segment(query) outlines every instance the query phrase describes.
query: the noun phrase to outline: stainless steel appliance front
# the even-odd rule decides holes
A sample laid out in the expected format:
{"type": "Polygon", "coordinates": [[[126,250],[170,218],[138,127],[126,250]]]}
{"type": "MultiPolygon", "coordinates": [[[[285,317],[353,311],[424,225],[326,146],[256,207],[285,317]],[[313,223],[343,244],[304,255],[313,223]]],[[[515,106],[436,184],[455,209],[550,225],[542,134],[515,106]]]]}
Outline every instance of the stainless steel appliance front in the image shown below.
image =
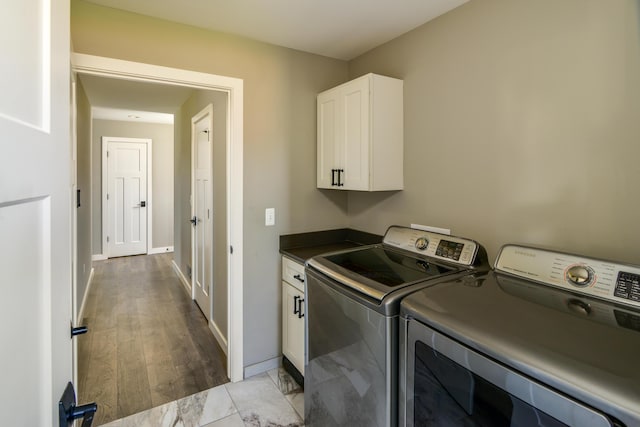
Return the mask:
{"type": "Polygon", "coordinates": [[[543,385],[476,352],[414,320],[408,320],[406,324],[408,340],[407,390],[411,390],[400,415],[407,427],[435,426],[520,427],[540,426],[551,427],[581,426],[598,427],[614,427],[613,422],[606,416],[543,385]]]}
{"type": "Polygon", "coordinates": [[[449,277],[454,277],[474,271],[486,271],[488,267],[485,251],[475,241],[395,226],[387,231],[383,244],[323,255],[308,260],[306,270],[306,298],[307,346],[305,366],[305,425],[316,427],[337,426],[388,427],[397,425],[398,403],[397,381],[398,375],[398,326],[400,301],[404,296],[449,277]]]}
{"type": "Polygon", "coordinates": [[[400,387],[404,392],[400,400],[400,426],[445,425],[488,426],[640,426],[640,371],[637,367],[640,344],[640,311],[626,300],[619,301],[623,290],[629,290],[630,299],[640,290],[640,267],[506,244],[496,261],[496,270],[488,273],[443,281],[404,298],[401,304],[401,326],[400,387]]]}
{"type": "Polygon", "coordinates": [[[386,316],[373,310],[369,305],[347,297],[333,286],[327,284],[326,279],[310,270],[307,274],[307,317],[312,320],[308,322],[308,354],[310,362],[305,367],[305,426],[390,426],[397,413],[397,404],[391,397],[390,392],[396,385],[395,365],[398,355],[391,352],[397,342],[398,316],[386,316]]]}

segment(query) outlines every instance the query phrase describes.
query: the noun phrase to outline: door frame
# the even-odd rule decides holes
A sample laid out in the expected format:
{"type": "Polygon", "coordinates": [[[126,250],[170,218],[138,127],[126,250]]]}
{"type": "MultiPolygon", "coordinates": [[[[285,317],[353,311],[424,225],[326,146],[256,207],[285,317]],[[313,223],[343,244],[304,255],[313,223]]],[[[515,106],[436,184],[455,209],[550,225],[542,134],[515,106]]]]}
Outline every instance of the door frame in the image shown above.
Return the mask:
{"type": "Polygon", "coordinates": [[[230,246],[230,252],[227,258],[228,276],[228,329],[227,333],[228,345],[227,374],[232,382],[242,381],[244,374],[243,339],[243,83],[242,79],[116,59],[76,53],[71,53],[72,67],[74,72],[128,80],[183,86],[200,89],[220,91],[228,93],[227,114],[226,153],[227,179],[227,240],[230,246]]]}
{"type": "MultiPolygon", "coordinates": [[[[70,72],[70,82],[71,88],[70,97],[70,139],[71,143],[70,160],[70,172],[72,181],[71,204],[71,241],[72,253],[71,262],[72,266],[71,275],[72,306],[71,321],[73,326],[79,326],[79,312],[80,308],[78,304],[78,276],[77,272],[78,256],[78,218],[77,211],[78,207],[77,203],[79,198],[77,176],[77,109],[77,79],[75,73],[70,72]]],[[[77,387],[78,383],[78,363],[77,365],[78,339],[72,341],[72,381],[77,387]]]]}
{"type": "MultiPolygon", "coordinates": [[[[196,196],[195,185],[196,175],[195,171],[196,161],[196,136],[195,131],[196,125],[199,121],[208,116],[209,136],[211,139],[209,178],[212,184],[212,192],[213,190],[213,142],[212,138],[213,132],[213,105],[209,104],[191,118],[191,216],[193,219],[197,214],[195,209],[196,205],[195,202],[196,196]]],[[[196,286],[194,286],[198,274],[197,269],[199,267],[196,262],[196,236],[197,228],[192,226],[191,229],[191,263],[192,267],[191,288],[191,298],[196,301],[196,286]]],[[[212,302],[213,288],[212,286],[209,291],[209,312],[205,314],[209,328],[214,323],[212,314],[213,300],[212,302]]],[[[211,260],[207,260],[211,266],[211,273],[213,276],[213,261],[215,255],[213,249],[213,235],[210,235],[211,241],[212,253],[211,260]]],[[[214,334],[226,353],[221,337],[217,335],[214,328],[214,334]]]]}
{"type": "Polygon", "coordinates": [[[105,257],[109,258],[111,254],[107,237],[109,233],[109,213],[107,197],[109,183],[108,178],[107,151],[109,142],[132,143],[137,143],[146,144],[146,159],[147,163],[146,174],[146,199],[147,205],[145,210],[146,220],[146,253],[147,255],[152,247],[152,220],[153,216],[152,189],[152,139],[146,138],[135,138],[119,137],[101,136],[102,154],[101,162],[102,174],[102,192],[101,196],[102,216],[102,252],[105,257]]]}

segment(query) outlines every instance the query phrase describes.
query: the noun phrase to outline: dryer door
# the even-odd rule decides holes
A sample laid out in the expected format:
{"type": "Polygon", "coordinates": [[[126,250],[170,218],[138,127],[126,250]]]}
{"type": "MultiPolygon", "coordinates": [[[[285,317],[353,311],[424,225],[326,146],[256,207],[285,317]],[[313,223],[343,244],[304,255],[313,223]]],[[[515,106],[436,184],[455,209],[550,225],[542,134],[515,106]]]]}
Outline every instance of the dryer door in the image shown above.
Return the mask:
{"type": "Polygon", "coordinates": [[[472,426],[521,427],[543,426],[548,427],[580,426],[603,427],[621,426],[602,414],[514,371],[460,344],[415,320],[409,320],[408,325],[406,387],[405,406],[406,426],[449,426],[457,425],[472,426]]]}

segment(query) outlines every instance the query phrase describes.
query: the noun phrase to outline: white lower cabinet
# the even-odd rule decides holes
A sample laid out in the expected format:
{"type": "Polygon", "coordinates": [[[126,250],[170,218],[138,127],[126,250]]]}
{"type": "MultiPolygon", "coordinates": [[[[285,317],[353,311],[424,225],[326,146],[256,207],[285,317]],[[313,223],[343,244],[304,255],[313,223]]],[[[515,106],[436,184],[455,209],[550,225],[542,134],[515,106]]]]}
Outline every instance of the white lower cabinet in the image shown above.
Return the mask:
{"type": "Polygon", "coordinates": [[[288,258],[282,257],[282,264],[283,277],[282,284],[282,352],[303,376],[304,374],[304,355],[305,327],[304,318],[305,312],[304,289],[304,266],[288,258]]]}

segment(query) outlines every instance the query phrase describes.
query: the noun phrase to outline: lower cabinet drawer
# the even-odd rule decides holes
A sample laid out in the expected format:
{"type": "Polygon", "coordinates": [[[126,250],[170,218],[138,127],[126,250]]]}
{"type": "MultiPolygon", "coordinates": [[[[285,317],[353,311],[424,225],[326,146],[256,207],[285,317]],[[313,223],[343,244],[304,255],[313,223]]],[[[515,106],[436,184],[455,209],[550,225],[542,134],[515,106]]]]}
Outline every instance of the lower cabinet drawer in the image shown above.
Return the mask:
{"type": "Polygon", "coordinates": [[[282,259],[282,280],[292,285],[304,293],[305,274],[304,269],[304,265],[283,256],[282,259]]]}

